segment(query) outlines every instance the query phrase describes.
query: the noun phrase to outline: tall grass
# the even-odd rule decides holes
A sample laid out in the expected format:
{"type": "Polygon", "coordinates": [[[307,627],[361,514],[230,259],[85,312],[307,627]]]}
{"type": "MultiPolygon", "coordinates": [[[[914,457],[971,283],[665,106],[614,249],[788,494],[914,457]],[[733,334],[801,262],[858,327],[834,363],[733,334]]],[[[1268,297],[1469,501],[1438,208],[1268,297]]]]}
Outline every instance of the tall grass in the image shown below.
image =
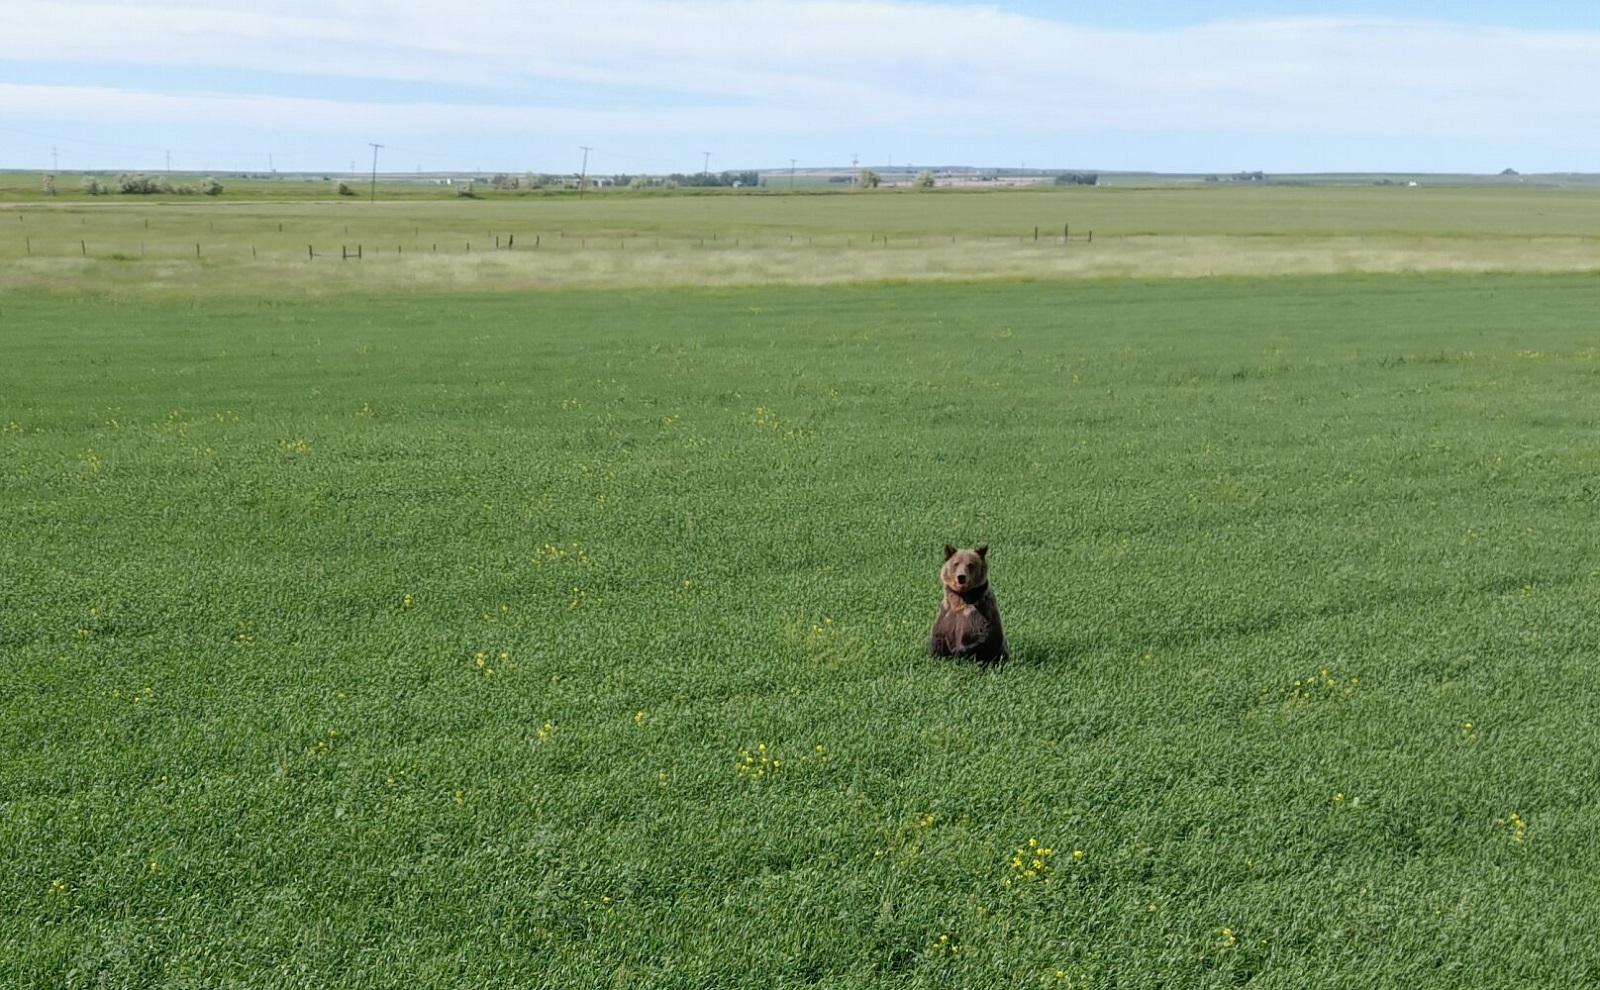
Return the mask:
{"type": "Polygon", "coordinates": [[[0,509],[8,523],[0,549],[0,983],[10,986],[1394,986],[1581,986],[1596,980],[1595,728],[1587,699],[1594,645],[1596,286],[1591,279],[1475,276],[1063,283],[174,301],[11,295],[0,301],[0,509]],[[1015,660],[992,674],[924,657],[942,543],[986,542],[1015,660]]]}

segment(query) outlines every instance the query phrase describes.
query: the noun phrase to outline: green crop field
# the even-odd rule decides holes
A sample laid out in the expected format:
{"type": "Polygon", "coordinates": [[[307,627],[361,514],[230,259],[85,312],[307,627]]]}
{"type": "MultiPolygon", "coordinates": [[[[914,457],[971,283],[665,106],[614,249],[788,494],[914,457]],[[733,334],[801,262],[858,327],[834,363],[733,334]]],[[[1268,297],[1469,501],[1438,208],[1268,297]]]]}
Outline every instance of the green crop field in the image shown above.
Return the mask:
{"type": "MultiPolygon", "coordinates": [[[[1408,261],[1365,273],[1175,278],[1011,268],[1031,252],[1112,248],[1116,235],[1202,239],[1220,271],[1264,242],[1363,237],[1535,261],[1548,238],[1573,249],[1547,267],[1578,268],[1600,193],[1439,191],[1462,208],[1345,220],[1333,191],[1243,189],[861,197],[696,197],[539,203],[71,205],[0,213],[44,242],[99,227],[122,255],[7,255],[0,298],[0,979],[4,987],[1576,987],[1600,983],[1600,809],[1591,682],[1600,632],[1594,528],[1600,497],[1600,283],[1591,272],[1493,273],[1408,261]],[[986,544],[1014,660],[992,672],[925,656],[943,544],[986,544]],[[283,247],[388,209],[376,231],[517,232],[517,247],[411,264],[386,255],[251,263],[246,242],[283,218],[283,247]],[[602,268],[569,245],[570,269],[537,275],[532,230],[561,239],[634,236],[639,268],[602,268]],[[1028,216],[1077,214],[1113,234],[1035,247],[1028,216]],[[246,259],[175,256],[210,221],[246,259]],[[971,261],[972,278],[923,269],[942,230],[971,261]],[[1226,209],[1253,191],[1283,198],[1248,225],[1226,209]],[[808,229],[815,240],[888,235],[863,247],[774,245],[808,229]],[[724,259],[704,282],[672,259],[724,259]],[[1553,205],[1541,222],[1517,220],[1542,194],[1553,205]]],[[[1351,207],[1414,190],[1357,190],[1351,207]]]]}

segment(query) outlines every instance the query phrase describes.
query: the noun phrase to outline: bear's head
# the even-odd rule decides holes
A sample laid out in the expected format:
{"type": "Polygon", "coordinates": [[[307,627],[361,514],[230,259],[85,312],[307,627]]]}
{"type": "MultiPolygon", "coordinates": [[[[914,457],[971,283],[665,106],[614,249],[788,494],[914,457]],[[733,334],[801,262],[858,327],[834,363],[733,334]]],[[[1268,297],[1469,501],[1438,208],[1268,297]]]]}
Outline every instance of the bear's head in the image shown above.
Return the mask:
{"type": "Polygon", "coordinates": [[[987,584],[986,544],[973,549],[959,549],[947,544],[945,548],[945,561],[941,571],[941,578],[946,588],[959,594],[983,587],[987,584]]]}

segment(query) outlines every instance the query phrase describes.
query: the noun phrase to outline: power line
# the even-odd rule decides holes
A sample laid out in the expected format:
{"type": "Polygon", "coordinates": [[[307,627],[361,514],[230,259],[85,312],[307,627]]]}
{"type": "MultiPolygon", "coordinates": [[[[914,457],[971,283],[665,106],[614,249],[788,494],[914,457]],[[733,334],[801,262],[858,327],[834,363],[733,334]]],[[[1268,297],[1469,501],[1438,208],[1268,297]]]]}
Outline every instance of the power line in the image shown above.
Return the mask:
{"type": "Polygon", "coordinates": [[[375,204],[375,198],[376,176],[378,151],[383,145],[369,142],[373,150],[373,161],[371,177],[371,195],[370,202],[375,204]]]}

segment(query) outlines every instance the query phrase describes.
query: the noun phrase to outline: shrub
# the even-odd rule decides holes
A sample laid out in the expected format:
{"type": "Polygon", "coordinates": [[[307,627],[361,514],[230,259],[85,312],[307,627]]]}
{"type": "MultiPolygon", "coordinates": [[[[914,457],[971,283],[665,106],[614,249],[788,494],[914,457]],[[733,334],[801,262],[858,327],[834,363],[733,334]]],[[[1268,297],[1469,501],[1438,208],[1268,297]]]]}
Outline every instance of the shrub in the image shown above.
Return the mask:
{"type": "Polygon", "coordinates": [[[205,195],[214,197],[220,196],[223,191],[223,185],[212,177],[207,177],[203,182],[201,186],[201,190],[205,195]]]}
{"type": "Polygon", "coordinates": [[[914,187],[918,189],[935,189],[936,181],[932,171],[924,170],[917,175],[914,181],[914,187]]]}
{"type": "Polygon", "coordinates": [[[171,191],[170,185],[159,181],[145,174],[132,175],[124,173],[118,176],[117,187],[122,194],[139,195],[148,195],[171,191]]]}
{"type": "Polygon", "coordinates": [[[83,189],[85,193],[91,196],[100,196],[109,194],[111,190],[109,186],[99,180],[99,178],[92,176],[84,176],[82,182],[83,189]]]}
{"type": "Polygon", "coordinates": [[[356,191],[350,186],[348,182],[341,181],[336,189],[339,196],[353,196],[357,195],[356,191]]]}

